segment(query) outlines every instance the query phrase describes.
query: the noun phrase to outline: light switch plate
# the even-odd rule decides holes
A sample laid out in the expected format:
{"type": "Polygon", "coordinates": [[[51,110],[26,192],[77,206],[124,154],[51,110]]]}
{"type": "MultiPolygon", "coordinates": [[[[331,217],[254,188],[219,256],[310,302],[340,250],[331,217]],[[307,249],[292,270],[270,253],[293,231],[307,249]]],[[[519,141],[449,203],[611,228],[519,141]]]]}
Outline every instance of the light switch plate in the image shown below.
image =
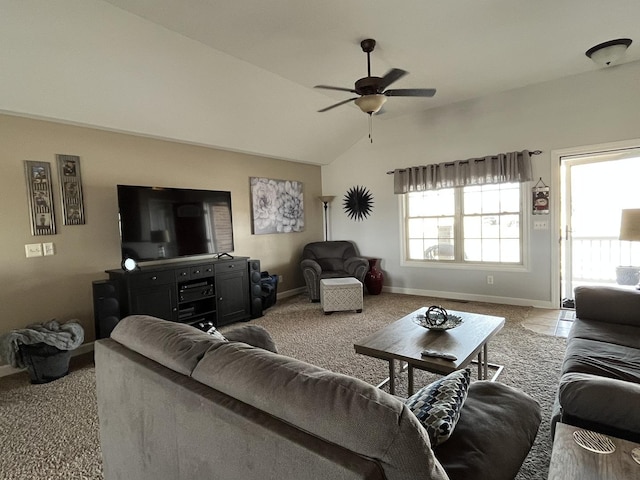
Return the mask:
{"type": "Polygon", "coordinates": [[[535,220],[533,226],[534,230],[547,230],[548,228],[548,221],[544,220],[535,220]]]}
{"type": "Polygon", "coordinates": [[[42,244],[38,243],[39,244],[27,244],[25,245],[25,249],[26,257],[29,258],[33,257],[42,256],[43,254],[42,244]]]}
{"type": "Polygon", "coordinates": [[[55,255],[54,245],[53,242],[49,242],[47,243],[43,243],[42,245],[45,257],[46,256],[55,255]]]}

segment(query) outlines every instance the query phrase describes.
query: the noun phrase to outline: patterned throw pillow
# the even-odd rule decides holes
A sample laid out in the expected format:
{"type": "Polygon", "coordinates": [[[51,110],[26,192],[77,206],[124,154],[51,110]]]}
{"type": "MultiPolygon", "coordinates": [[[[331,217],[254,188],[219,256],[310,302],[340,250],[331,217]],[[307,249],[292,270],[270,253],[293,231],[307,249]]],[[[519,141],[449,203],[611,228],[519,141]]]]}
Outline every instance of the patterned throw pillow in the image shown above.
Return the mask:
{"type": "Polygon", "coordinates": [[[428,432],[432,447],[441,444],[449,438],[452,433],[459,418],[462,405],[466,399],[470,382],[470,369],[456,371],[422,388],[404,402],[416,416],[428,432]]]}

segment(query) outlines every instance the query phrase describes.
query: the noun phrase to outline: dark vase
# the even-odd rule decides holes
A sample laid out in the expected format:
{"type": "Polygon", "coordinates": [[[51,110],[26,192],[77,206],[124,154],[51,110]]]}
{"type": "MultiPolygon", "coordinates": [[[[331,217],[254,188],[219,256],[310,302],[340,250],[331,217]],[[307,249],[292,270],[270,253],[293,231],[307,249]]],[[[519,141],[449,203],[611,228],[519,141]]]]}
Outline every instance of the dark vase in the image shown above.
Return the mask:
{"type": "Polygon", "coordinates": [[[373,295],[377,295],[381,293],[384,279],[382,271],[378,269],[379,258],[369,258],[369,270],[365,276],[365,285],[369,294],[373,295]]]}

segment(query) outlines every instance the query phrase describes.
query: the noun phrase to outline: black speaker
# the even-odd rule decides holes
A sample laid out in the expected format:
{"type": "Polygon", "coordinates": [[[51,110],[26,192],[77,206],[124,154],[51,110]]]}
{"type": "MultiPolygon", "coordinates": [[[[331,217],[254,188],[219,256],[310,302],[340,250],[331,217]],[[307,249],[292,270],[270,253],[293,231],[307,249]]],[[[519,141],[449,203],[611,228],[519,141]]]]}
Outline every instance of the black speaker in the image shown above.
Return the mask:
{"type": "Polygon", "coordinates": [[[261,279],[260,262],[261,261],[252,259],[248,261],[250,291],[251,311],[251,318],[257,318],[263,316],[261,279]]]}
{"type": "Polygon", "coordinates": [[[120,305],[118,291],[115,282],[107,280],[92,281],[93,291],[94,315],[96,340],[103,338],[108,338],[120,319],[120,305]]]}

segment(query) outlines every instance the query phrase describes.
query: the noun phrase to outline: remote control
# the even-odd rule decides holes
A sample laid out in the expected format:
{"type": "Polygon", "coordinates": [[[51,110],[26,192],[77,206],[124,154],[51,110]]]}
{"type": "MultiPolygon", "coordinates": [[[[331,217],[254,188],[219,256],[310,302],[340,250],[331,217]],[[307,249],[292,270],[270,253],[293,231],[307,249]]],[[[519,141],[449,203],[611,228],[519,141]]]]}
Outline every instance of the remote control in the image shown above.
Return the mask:
{"type": "Polygon", "coordinates": [[[458,359],[457,358],[454,354],[445,353],[427,349],[422,351],[422,356],[426,356],[445,359],[446,360],[454,361],[458,359]]]}

